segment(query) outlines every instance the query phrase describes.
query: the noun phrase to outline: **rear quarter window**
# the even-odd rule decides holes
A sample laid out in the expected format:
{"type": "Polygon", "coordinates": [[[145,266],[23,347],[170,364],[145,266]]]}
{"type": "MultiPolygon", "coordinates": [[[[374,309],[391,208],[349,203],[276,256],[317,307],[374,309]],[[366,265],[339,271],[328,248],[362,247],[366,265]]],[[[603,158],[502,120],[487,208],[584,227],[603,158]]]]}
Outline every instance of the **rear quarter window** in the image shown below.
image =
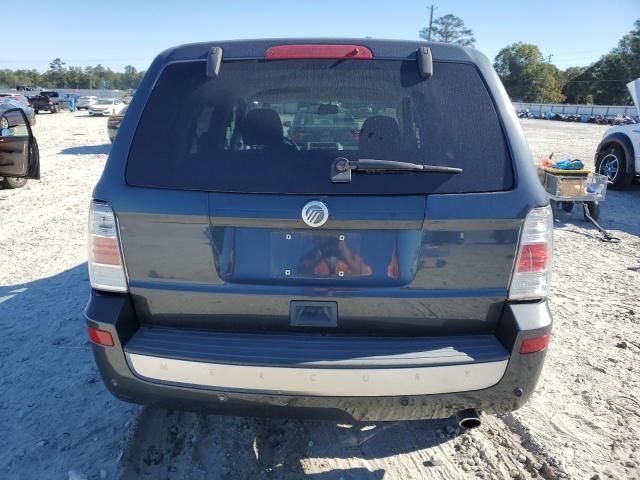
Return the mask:
{"type": "Polygon", "coordinates": [[[391,60],[355,60],[339,62],[328,60],[240,60],[223,62],[218,77],[206,78],[204,61],[168,64],[154,86],[134,134],[126,169],[126,181],[133,186],[223,192],[315,194],[411,194],[503,191],[512,188],[514,180],[512,162],[498,115],[485,85],[474,65],[460,63],[434,62],[434,77],[425,81],[420,75],[415,61],[391,60]],[[330,166],[337,156],[351,158],[376,158],[426,164],[460,167],[465,171],[455,176],[408,172],[380,175],[355,173],[349,184],[333,184],[330,180],[330,166]]]}

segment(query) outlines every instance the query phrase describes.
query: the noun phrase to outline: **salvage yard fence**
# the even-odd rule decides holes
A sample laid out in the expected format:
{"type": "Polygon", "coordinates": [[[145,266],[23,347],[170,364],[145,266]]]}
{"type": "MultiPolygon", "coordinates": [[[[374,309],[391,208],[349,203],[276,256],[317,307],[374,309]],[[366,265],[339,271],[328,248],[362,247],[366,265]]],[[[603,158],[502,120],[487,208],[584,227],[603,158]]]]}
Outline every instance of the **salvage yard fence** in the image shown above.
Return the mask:
{"type": "Polygon", "coordinates": [[[562,114],[574,114],[590,116],[593,115],[595,116],[600,115],[607,117],[622,115],[627,115],[633,117],[638,116],[638,111],[634,105],[624,106],[609,105],[559,104],[526,103],[518,102],[513,102],[514,108],[518,111],[523,111],[527,110],[534,115],[544,114],[548,112],[562,114]]]}

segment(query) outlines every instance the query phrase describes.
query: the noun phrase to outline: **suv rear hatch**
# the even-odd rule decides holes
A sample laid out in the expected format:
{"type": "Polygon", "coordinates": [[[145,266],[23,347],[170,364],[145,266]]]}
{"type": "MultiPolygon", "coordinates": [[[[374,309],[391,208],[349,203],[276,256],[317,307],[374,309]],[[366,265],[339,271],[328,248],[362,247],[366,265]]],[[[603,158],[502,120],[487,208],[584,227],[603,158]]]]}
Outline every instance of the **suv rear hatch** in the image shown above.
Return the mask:
{"type": "MultiPolygon", "coordinates": [[[[115,206],[133,305],[142,324],[234,331],[315,331],[356,334],[419,335],[473,334],[494,331],[506,300],[520,229],[529,205],[515,193],[512,161],[499,117],[478,69],[471,64],[435,60],[431,79],[421,76],[416,59],[333,58],[231,59],[223,62],[217,75],[206,76],[206,62],[199,60],[167,64],[157,80],[138,123],[126,166],[127,198],[115,206]],[[357,125],[354,141],[332,138],[296,145],[288,131],[296,114],[312,107],[316,115],[338,118],[337,111],[353,117],[357,125]],[[338,157],[348,160],[375,159],[462,168],[458,175],[410,171],[390,172],[352,172],[350,182],[332,182],[332,166],[338,157]],[[326,220],[315,228],[303,221],[303,210],[309,202],[322,202],[327,210],[312,210],[311,224],[326,220]]],[[[323,135],[342,135],[340,128],[325,128],[323,135]]]]}

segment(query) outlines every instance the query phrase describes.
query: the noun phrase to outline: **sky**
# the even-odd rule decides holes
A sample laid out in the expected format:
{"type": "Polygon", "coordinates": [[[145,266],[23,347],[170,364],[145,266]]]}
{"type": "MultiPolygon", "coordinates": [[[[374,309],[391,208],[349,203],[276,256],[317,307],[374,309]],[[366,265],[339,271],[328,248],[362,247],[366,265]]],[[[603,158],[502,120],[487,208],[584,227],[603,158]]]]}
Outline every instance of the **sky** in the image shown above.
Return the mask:
{"type": "Polygon", "coordinates": [[[434,17],[451,13],[461,17],[474,34],[477,48],[492,60],[501,48],[519,41],[538,45],[545,57],[552,53],[551,61],[559,68],[589,65],[616,46],[620,38],[632,29],[634,21],[640,18],[640,0],[431,0],[419,1],[359,0],[267,0],[261,1],[169,0],[20,0],[21,9],[34,21],[3,21],[2,38],[12,38],[11,47],[0,50],[0,68],[46,70],[50,61],[58,56],[69,65],[87,66],[99,63],[119,72],[129,63],[139,70],[145,70],[156,55],[166,48],[189,42],[251,38],[296,37],[366,37],[397,39],[417,39],[419,30],[428,24],[430,3],[436,6],[434,17]]]}

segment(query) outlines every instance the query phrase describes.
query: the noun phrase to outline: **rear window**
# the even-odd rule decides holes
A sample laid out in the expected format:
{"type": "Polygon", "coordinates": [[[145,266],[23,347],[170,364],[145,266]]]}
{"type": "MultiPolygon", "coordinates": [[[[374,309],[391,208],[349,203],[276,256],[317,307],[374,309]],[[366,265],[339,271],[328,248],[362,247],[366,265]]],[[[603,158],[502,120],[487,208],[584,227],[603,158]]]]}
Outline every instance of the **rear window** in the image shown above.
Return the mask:
{"type": "Polygon", "coordinates": [[[278,61],[242,60],[223,62],[218,77],[210,79],[205,76],[205,63],[200,61],[169,64],[159,78],[144,109],[134,136],[126,169],[126,182],[136,186],[224,192],[314,194],[412,194],[496,191],[511,189],[513,183],[512,164],[498,117],[484,83],[473,65],[435,61],[433,78],[426,80],[420,77],[415,61],[389,60],[286,60],[278,61]],[[354,173],[350,183],[336,184],[331,183],[331,164],[337,156],[351,159],[374,158],[463,168],[464,173],[456,175],[414,173],[372,174],[354,173]]]}

